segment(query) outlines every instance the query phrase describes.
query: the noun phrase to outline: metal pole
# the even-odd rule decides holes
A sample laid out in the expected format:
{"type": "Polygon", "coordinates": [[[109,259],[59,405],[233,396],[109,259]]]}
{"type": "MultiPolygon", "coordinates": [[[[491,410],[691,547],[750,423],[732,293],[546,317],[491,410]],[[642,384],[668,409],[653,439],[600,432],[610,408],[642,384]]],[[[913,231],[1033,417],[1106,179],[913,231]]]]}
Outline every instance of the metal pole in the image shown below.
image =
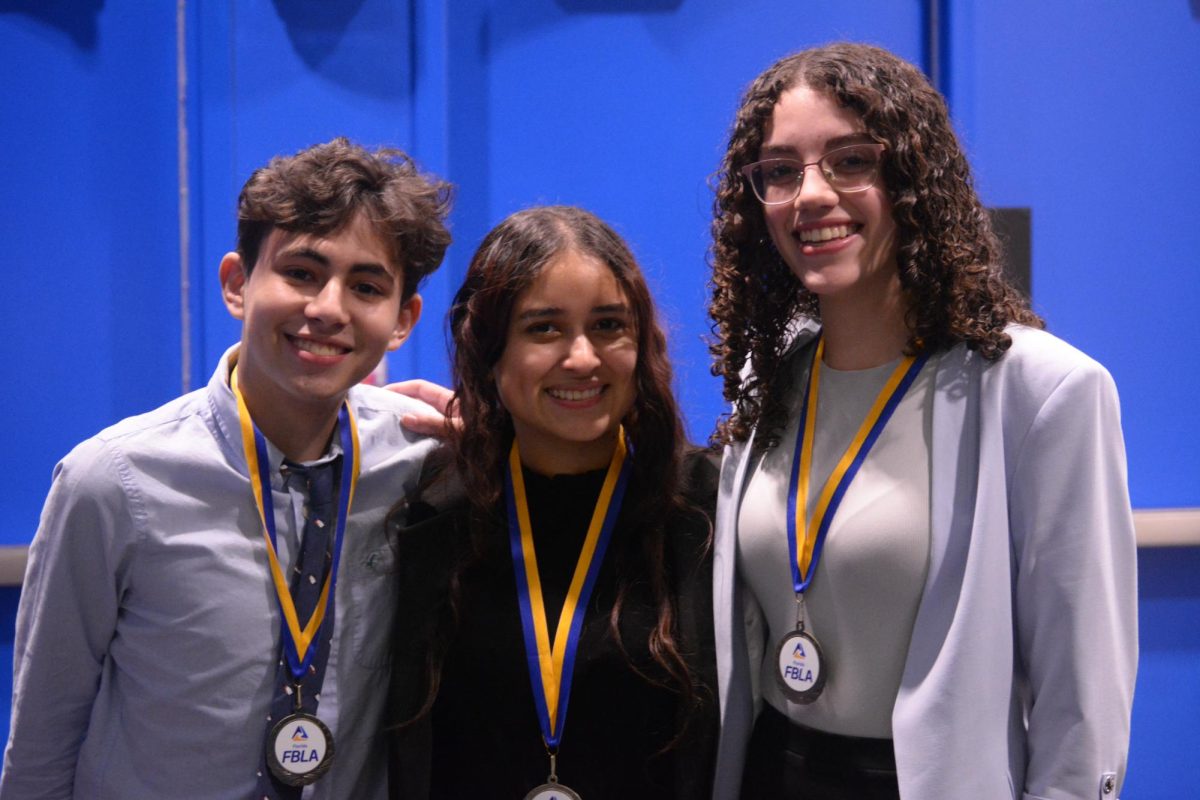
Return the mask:
{"type": "Polygon", "coordinates": [[[182,393],[190,392],[192,357],[190,291],[190,208],[189,149],[187,103],[187,66],[186,25],[187,7],[186,0],[177,0],[176,34],[177,38],[176,56],[177,76],[177,159],[179,203],[179,238],[180,260],[179,268],[180,290],[181,378],[182,393]]]}

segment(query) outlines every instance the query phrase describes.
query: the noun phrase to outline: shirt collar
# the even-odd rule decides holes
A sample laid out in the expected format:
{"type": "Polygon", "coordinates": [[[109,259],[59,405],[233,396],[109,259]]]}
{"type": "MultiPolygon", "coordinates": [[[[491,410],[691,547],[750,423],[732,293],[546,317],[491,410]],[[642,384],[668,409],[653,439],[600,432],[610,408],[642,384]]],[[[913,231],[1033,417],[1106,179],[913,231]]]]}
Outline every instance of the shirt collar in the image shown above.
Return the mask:
{"type": "MultiPolygon", "coordinates": [[[[242,444],[241,431],[236,398],[230,386],[230,372],[235,361],[239,345],[235,344],[224,352],[208,384],[209,401],[219,436],[228,451],[231,463],[236,464],[248,477],[248,467],[242,444]]],[[[285,456],[268,438],[266,441],[272,488],[282,488],[285,482],[280,469],[285,456]]],[[[311,462],[305,462],[305,466],[315,466],[331,461],[343,453],[336,425],[329,448],[323,456],[311,462]]]]}

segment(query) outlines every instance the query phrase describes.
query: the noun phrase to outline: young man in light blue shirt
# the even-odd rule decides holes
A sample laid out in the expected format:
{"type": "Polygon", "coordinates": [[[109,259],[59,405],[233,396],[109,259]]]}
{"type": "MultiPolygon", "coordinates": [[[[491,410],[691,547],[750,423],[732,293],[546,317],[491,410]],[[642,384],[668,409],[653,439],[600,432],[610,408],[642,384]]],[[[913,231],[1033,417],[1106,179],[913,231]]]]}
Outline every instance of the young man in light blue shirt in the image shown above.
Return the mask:
{"type": "Polygon", "coordinates": [[[383,522],[388,507],[412,486],[433,443],[405,431],[398,420],[418,403],[360,383],[388,351],[401,345],[420,317],[419,283],[439,265],[451,238],[445,227],[450,187],[420,173],[400,151],[368,152],[342,138],[269,163],[250,178],[239,197],[238,248],[219,265],[224,301],[242,325],[241,343],[227,351],[208,385],[147,414],[125,420],[77,446],[58,466],[30,555],[17,623],[12,725],[0,785],[2,800],[42,798],[385,798],[386,750],[381,733],[394,612],[393,551],[383,522]],[[301,541],[327,522],[309,516],[310,474],[332,476],[333,507],[319,552],[300,575],[301,541]],[[306,579],[322,591],[314,612],[306,612],[294,596],[306,579]]]}

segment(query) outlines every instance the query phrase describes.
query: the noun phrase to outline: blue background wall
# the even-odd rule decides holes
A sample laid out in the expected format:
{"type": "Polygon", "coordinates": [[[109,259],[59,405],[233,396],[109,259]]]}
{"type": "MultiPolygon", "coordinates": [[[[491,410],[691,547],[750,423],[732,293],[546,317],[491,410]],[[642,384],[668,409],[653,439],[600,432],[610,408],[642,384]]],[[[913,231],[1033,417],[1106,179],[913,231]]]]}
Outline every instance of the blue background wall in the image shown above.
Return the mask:
{"type": "MultiPolygon", "coordinates": [[[[19,464],[0,492],[0,545],[29,542],[54,463],[75,443],[105,425],[202,384],[237,330],[218,299],[215,265],[233,243],[235,194],[252,169],[270,158],[343,133],[368,144],[395,143],[459,186],[448,262],[426,287],[426,321],[390,363],[391,375],[445,376],[442,313],[479,237],[505,214],[535,202],[579,203],[599,212],[631,240],[649,275],[671,334],[680,392],[694,439],[706,437],[722,407],[704,347],[709,176],[716,167],[739,92],[769,61],[804,46],[838,38],[873,40],[918,63],[928,63],[927,2],[744,0],[736,5],[716,0],[344,0],[231,0],[182,4],[131,0],[0,0],[0,260],[12,330],[0,346],[14,380],[0,402],[19,464]]],[[[1186,346],[1197,336],[1200,160],[1194,132],[1200,115],[1200,1],[1158,0],[1146,3],[1010,0],[940,2],[943,86],[989,205],[1032,208],[1034,303],[1056,332],[1109,365],[1121,389],[1135,507],[1200,507],[1200,438],[1189,399],[1200,393],[1196,356],[1186,346]]],[[[1200,549],[1141,550],[1142,655],[1126,799],[1176,798],[1194,791],[1183,770],[1200,745],[1200,549]]],[[[19,590],[0,590],[0,699],[8,694],[12,618],[19,590]]]]}

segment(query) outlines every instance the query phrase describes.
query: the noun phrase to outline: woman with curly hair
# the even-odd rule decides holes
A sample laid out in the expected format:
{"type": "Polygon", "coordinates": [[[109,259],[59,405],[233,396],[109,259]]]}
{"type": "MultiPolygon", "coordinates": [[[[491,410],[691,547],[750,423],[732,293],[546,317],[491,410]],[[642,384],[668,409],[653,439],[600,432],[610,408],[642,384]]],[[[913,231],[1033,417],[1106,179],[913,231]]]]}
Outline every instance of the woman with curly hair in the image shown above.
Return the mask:
{"type": "Polygon", "coordinates": [[[393,513],[405,526],[399,533],[400,614],[393,691],[396,733],[395,798],[523,797],[600,798],[709,798],[717,727],[709,549],[717,470],[714,458],[688,453],[671,385],[666,345],[645,280],[625,242],[596,216],[575,207],[539,207],[513,214],[484,237],[449,313],[453,344],[454,405],[460,417],[441,460],[427,465],[421,495],[393,513]]]}
{"type": "Polygon", "coordinates": [[[1116,390],[1104,367],[1050,334],[1001,272],[999,248],[940,96],[916,68],[880,48],[835,43],[783,58],[754,80],[742,100],[718,177],[712,252],[716,367],[733,410],[717,432],[725,446],[714,548],[714,601],[722,723],[715,797],[882,798],[1115,798],[1124,775],[1137,650],[1135,549],[1116,390]]]}

